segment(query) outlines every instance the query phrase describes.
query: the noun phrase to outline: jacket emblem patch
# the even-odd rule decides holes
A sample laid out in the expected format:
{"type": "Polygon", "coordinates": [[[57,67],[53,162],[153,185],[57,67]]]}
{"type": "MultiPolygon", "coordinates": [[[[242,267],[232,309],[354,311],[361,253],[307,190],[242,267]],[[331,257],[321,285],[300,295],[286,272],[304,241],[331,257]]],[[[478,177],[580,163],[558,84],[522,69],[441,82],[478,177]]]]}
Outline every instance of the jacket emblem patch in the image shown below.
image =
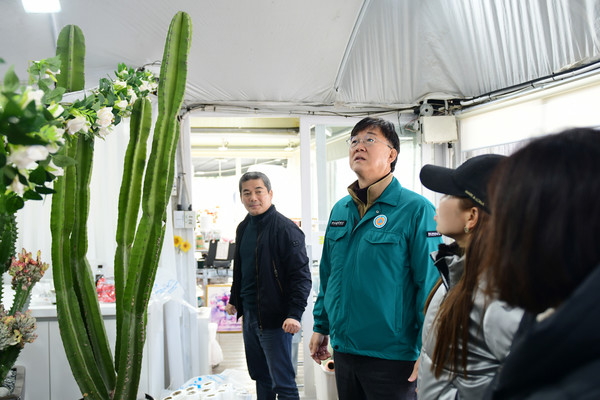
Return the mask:
{"type": "Polygon", "coordinates": [[[374,226],[377,228],[381,228],[385,226],[387,222],[387,216],[383,215],[378,215],[373,221],[374,226]]]}
{"type": "Polygon", "coordinates": [[[330,226],[333,227],[343,227],[346,225],[347,221],[345,220],[333,220],[330,222],[330,226]]]}
{"type": "Polygon", "coordinates": [[[442,236],[439,232],[435,231],[428,231],[426,233],[428,238],[429,237],[440,237],[442,236]]]}

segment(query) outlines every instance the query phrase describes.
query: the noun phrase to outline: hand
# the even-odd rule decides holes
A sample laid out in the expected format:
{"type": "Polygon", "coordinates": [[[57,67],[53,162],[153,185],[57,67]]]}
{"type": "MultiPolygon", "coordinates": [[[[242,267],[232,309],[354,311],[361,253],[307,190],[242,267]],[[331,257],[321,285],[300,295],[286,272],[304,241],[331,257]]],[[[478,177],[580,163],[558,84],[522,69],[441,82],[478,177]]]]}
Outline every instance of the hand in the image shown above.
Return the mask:
{"type": "Polygon", "coordinates": [[[418,374],[418,369],[420,360],[420,356],[415,362],[412,373],[411,374],[408,379],[409,382],[413,382],[417,380],[418,374]]]}
{"type": "Polygon", "coordinates": [[[232,315],[236,314],[237,311],[235,306],[231,304],[227,304],[225,307],[225,310],[228,315],[232,315]]]}
{"type": "Polygon", "coordinates": [[[285,332],[288,333],[294,334],[300,331],[301,326],[300,322],[296,320],[293,318],[287,318],[284,322],[282,327],[285,332]]]}
{"type": "Polygon", "coordinates": [[[326,359],[331,358],[331,354],[328,350],[327,347],[329,340],[329,336],[314,332],[310,340],[309,344],[309,348],[311,355],[313,359],[317,364],[321,364],[321,361],[326,359]]]}

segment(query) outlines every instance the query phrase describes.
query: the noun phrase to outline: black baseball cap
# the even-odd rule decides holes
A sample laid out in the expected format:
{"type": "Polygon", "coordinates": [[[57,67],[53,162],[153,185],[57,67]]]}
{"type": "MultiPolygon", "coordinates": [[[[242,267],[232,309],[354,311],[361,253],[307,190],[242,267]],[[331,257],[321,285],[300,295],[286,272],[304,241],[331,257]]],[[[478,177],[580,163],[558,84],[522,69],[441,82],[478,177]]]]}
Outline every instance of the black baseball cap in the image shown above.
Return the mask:
{"type": "Polygon", "coordinates": [[[471,158],[455,169],[447,168],[429,164],[422,167],[420,174],[420,180],[425,187],[435,192],[441,193],[458,197],[468,198],[475,202],[478,206],[488,212],[487,203],[488,199],[487,194],[487,185],[494,170],[500,161],[507,157],[495,154],[487,154],[471,158]]]}

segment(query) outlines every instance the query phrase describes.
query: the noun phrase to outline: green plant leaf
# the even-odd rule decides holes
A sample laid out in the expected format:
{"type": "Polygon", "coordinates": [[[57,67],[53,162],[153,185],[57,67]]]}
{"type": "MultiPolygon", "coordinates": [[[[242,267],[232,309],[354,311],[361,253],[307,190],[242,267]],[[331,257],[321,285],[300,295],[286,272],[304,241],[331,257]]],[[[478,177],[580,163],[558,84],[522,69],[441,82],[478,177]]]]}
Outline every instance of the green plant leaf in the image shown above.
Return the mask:
{"type": "Polygon", "coordinates": [[[8,166],[2,169],[5,177],[8,179],[4,180],[9,184],[13,181],[16,175],[17,171],[14,167],[8,166]]]}
{"type": "Polygon", "coordinates": [[[55,190],[51,188],[45,187],[47,186],[36,186],[35,189],[36,192],[40,194],[51,194],[55,193],[55,190]]]}
{"type": "Polygon", "coordinates": [[[61,154],[57,154],[57,155],[52,156],[54,164],[59,167],[63,168],[71,165],[75,165],[77,163],[76,160],[70,157],[61,154]]]}
{"type": "Polygon", "coordinates": [[[6,206],[7,212],[12,213],[13,213],[24,207],[24,200],[20,197],[14,194],[7,199],[6,200],[6,206]]]}
{"type": "Polygon", "coordinates": [[[4,86],[5,86],[4,90],[9,91],[15,91],[18,89],[19,85],[19,80],[16,74],[15,74],[13,66],[11,66],[6,73],[4,79],[4,86]]]}
{"type": "Polygon", "coordinates": [[[50,103],[54,101],[56,103],[60,102],[62,99],[63,94],[66,92],[66,89],[62,87],[56,87],[56,88],[45,94],[45,102],[49,104],[50,103]]]}
{"type": "Polygon", "coordinates": [[[30,173],[29,177],[29,181],[39,185],[43,185],[45,183],[46,173],[45,168],[40,165],[30,173]]]}
{"type": "Polygon", "coordinates": [[[45,60],[51,70],[56,71],[58,71],[60,68],[61,64],[61,60],[60,56],[55,56],[45,60]]]}
{"type": "Polygon", "coordinates": [[[24,192],[23,197],[24,199],[29,200],[42,200],[43,198],[41,195],[32,190],[28,190],[24,192]]]}
{"type": "Polygon", "coordinates": [[[17,171],[17,176],[20,183],[27,186],[28,184],[28,182],[27,177],[18,172],[17,171]]]}

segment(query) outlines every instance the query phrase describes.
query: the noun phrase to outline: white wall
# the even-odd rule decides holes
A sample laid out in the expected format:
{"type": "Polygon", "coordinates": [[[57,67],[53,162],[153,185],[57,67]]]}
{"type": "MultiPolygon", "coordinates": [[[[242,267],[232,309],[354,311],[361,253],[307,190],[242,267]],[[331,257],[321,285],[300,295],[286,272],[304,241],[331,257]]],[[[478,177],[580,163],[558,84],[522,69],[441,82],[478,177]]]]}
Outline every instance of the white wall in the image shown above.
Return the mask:
{"type": "Polygon", "coordinates": [[[550,89],[533,93],[509,100],[497,102],[460,113],[457,117],[459,124],[460,145],[463,152],[516,142],[574,127],[595,127],[600,125],[600,76],[596,75],[560,85],[550,89]]]}

